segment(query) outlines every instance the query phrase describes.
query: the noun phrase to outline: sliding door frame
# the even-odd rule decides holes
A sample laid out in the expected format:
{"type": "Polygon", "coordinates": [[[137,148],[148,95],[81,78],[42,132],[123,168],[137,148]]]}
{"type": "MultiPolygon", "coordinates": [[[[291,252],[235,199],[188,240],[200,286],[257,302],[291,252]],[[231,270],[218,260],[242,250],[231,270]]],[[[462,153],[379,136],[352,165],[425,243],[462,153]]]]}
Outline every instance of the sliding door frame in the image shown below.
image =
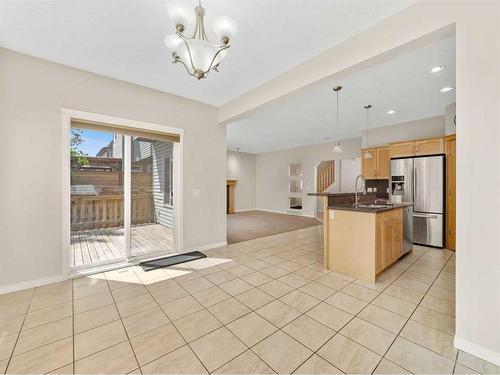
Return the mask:
{"type": "MultiPolygon", "coordinates": [[[[174,221],[173,242],[175,251],[180,253],[183,247],[183,144],[184,130],[165,125],[143,122],[65,108],[61,108],[62,118],[62,215],[63,219],[62,226],[62,275],[66,278],[73,276],[128,266],[131,253],[129,237],[131,240],[131,202],[130,198],[131,167],[130,163],[131,157],[131,147],[130,136],[125,135],[124,174],[124,219],[125,235],[124,254],[125,260],[106,262],[99,264],[92,268],[73,271],[70,264],[70,257],[71,193],[70,152],[69,154],[71,122],[75,121],[97,123],[113,131],[117,128],[124,127],[138,131],[160,133],[167,135],[175,135],[179,137],[179,142],[174,142],[173,156],[174,160],[174,221]]],[[[153,253],[150,258],[154,257],[153,253]]]]}

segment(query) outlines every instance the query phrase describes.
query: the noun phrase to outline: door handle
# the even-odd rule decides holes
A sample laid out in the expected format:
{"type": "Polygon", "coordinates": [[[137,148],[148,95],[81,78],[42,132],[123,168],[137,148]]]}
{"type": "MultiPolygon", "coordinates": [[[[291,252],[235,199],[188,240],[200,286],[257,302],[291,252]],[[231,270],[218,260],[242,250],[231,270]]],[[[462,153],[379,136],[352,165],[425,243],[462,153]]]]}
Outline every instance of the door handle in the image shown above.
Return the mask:
{"type": "Polygon", "coordinates": [[[416,217],[424,218],[437,219],[438,217],[437,215],[425,214],[420,214],[414,213],[413,216],[416,217]]]}

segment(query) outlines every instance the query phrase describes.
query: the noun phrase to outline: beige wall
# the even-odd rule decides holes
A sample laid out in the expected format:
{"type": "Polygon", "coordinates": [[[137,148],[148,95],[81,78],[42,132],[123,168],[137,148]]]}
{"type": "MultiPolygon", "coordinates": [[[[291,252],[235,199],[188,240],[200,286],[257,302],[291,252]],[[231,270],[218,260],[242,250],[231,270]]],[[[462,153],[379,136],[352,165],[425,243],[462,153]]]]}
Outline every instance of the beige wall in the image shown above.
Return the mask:
{"type": "Polygon", "coordinates": [[[343,152],[339,154],[333,152],[333,142],[272,152],[257,154],[257,177],[256,192],[257,208],[267,210],[282,212],[286,212],[288,208],[288,169],[290,163],[302,163],[303,173],[303,215],[311,216],[315,216],[316,202],[317,198],[313,197],[307,197],[307,192],[314,192],[315,186],[315,169],[322,161],[331,160],[336,160],[336,182],[331,190],[332,192],[340,191],[339,178],[340,165],[339,161],[342,159],[356,157],[360,155],[361,138],[359,137],[342,141],[343,148],[343,152]]]}
{"type": "Polygon", "coordinates": [[[241,152],[227,151],[227,178],[237,180],[235,187],[235,211],[247,210],[256,208],[256,155],[248,153],[241,152]]]}
{"type": "Polygon", "coordinates": [[[217,110],[213,107],[171,95],[34,58],[0,48],[0,158],[2,166],[0,172],[0,286],[33,280],[60,276],[62,271],[62,130],[61,107],[170,126],[185,129],[184,144],[184,179],[183,183],[184,229],[184,245],[185,249],[226,241],[225,203],[226,154],[225,147],[225,127],[218,125],[216,120],[217,110]],[[193,197],[193,189],[200,189],[199,197],[193,197]]]}

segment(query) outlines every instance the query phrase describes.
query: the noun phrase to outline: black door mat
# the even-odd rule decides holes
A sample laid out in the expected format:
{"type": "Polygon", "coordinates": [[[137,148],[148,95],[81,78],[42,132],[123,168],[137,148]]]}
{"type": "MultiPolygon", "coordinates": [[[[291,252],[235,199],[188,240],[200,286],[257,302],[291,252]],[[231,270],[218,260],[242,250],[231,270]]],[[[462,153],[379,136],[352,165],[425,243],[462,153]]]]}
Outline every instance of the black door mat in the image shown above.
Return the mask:
{"type": "Polygon", "coordinates": [[[139,264],[145,272],[150,271],[155,269],[167,267],[200,259],[208,257],[206,255],[198,251],[194,251],[192,252],[186,253],[168,257],[158,259],[150,261],[146,261],[139,264]]]}

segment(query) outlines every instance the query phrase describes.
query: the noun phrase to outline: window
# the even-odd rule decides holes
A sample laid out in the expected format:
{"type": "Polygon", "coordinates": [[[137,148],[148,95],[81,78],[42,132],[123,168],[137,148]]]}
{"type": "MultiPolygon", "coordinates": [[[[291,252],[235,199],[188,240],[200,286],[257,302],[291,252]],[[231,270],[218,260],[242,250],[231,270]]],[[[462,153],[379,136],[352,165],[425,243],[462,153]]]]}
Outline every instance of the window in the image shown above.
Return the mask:
{"type": "Polygon", "coordinates": [[[164,205],[173,205],[173,158],[171,157],[164,158],[164,205]]]}

